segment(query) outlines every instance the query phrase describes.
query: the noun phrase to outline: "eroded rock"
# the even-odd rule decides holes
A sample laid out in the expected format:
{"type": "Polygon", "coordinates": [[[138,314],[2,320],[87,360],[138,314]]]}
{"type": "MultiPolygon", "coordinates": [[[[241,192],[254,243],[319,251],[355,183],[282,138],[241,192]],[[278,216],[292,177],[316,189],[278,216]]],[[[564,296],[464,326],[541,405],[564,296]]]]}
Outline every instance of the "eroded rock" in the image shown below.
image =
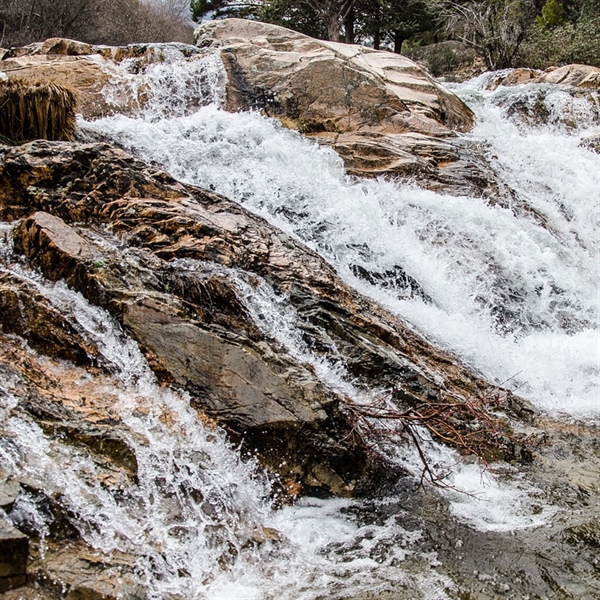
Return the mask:
{"type": "Polygon", "coordinates": [[[473,123],[473,114],[463,102],[446,90],[417,65],[406,57],[359,46],[317,40],[278,26],[238,19],[225,19],[202,24],[196,31],[196,42],[202,48],[218,49],[228,74],[226,109],[231,111],[257,109],[280,119],[285,124],[334,147],[343,158],[350,173],[365,176],[387,175],[414,179],[427,187],[444,185],[472,193],[480,190],[466,174],[481,169],[451,142],[458,132],[468,131],[473,123]],[[452,171],[453,184],[448,184],[448,171],[452,171]]]}
{"type": "Polygon", "coordinates": [[[316,352],[328,358],[338,351],[357,386],[395,388],[402,402],[415,403],[436,399],[449,392],[460,398],[480,393],[487,386],[445,353],[436,350],[396,318],[343,284],[323,259],[227,199],[190,186],[186,186],[106,145],[38,143],[6,150],[0,178],[0,211],[6,218],[25,217],[15,233],[15,247],[43,269],[50,278],[63,279],[93,302],[109,309],[140,344],[160,378],[188,388],[196,404],[260,454],[265,464],[306,487],[347,495],[382,479],[384,468],[373,465],[369,451],[348,436],[354,426],[344,413],[345,398],[323,387],[309,365],[299,363],[255,322],[247,295],[256,286],[269,286],[277,293],[286,295],[297,313],[297,328],[316,352]]]}
{"type": "Polygon", "coordinates": [[[122,47],[96,46],[73,40],[61,38],[51,38],[46,41],[6,51],[0,59],[0,70],[9,78],[29,82],[55,83],[73,90],[77,100],[77,112],[88,120],[118,114],[136,114],[143,106],[146,98],[143,88],[133,82],[134,74],[150,64],[163,61],[166,57],[175,54],[183,60],[203,55],[196,47],[183,44],[136,44],[122,47]],[[131,73],[117,69],[116,65],[127,59],[131,61],[131,73]],[[116,86],[119,90],[113,94],[108,91],[116,86]]]}

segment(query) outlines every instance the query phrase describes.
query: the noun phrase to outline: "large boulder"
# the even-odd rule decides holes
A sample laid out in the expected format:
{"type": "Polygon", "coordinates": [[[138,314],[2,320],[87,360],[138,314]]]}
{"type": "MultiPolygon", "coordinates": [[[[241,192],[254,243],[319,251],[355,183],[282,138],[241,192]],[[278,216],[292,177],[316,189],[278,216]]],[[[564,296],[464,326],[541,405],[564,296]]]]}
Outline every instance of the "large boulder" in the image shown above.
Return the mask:
{"type": "Polygon", "coordinates": [[[285,124],[335,148],[343,158],[350,174],[366,176],[386,175],[415,178],[428,187],[440,187],[440,183],[467,192],[482,189],[469,180],[468,173],[479,170],[461,149],[450,141],[459,132],[469,131],[473,124],[473,113],[461,100],[438,83],[416,64],[404,56],[359,46],[318,40],[278,26],[239,19],[226,19],[202,24],[195,31],[196,43],[202,48],[218,49],[228,75],[226,107],[231,111],[256,109],[279,119],[285,124]]]}
{"type": "Polygon", "coordinates": [[[143,109],[148,98],[145,74],[149,65],[174,61],[196,61],[218,52],[227,71],[226,108],[231,111],[258,109],[324,144],[332,146],[343,159],[349,174],[360,176],[385,176],[411,180],[426,188],[462,194],[497,196],[500,189],[480,153],[462,143],[457,134],[470,130],[474,117],[467,106],[406,57],[357,46],[317,40],[281,27],[236,18],[202,24],[196,32],[199,47],[180,44],[139,44],[122,47],[93,46],[72,40],[57,38],[7,51],[0,61],[0,72],[5,77],[31,82],[53,82],[73,89],[77,99],[77,111],[87,120],[117,114],[135,114],[143,109]]]}
{"type": "MultiPolygon", "coordinates": [[[[514,88],[510,91],[501,89],[496,95],[496,101],[505,111],[506,115],[518,123],[524,123],[530,126],[551,124],[567,129],[577,129],[583,127],[600,126],[600,68],[587,65],[574,65],[550,68],[543,72],[538,70],[523,68],[497,72],[488,80],[487,88],[493,91],[499,88],[514,88]]],[[[595,144],[593,137],[589,140],[584,140],[581,144],[594,150],[595,144]]]]}
{"type": "MultiPolygon", "coordinates": [[[[49,278],[65,280],[92,302],[109,309],[141,346],[156,373],[166,382],[179,384],[191,393],[194,405],[228,428],[250,450],[258,452],[265,465],[309,490],[349,495],[385,480],[387,465],[381,457],[374,462],[371,448],[353,434],[356,415],[345,396],[324,386],[308,363],[299,360],[261,327],[248,303],[249,290],[265,285],[286,296],[297,315],[295,326],[307,345],[324,358],[341,359],[358,389],[392,388],[398,402],[408,407],[451,397],[464,400],[484,393],[488,386],[445,353],[437,350],[391,314],[347,287],[322,258],[226,198],[183,184],[107,145],[38,142],[2,151],[0,174],[0,219],[23,218],[14,235],[16,250],[40,267],[49,278]],[[181,264],[181,260],[193,261],[193,268],[181,264]]],[[[85,363],[86,345],[75,337],[69,354],[58,349],[63,338],[56,330],[59,317],[41,306],[48,313],[47,336],[31,333],[36,320],[28,316],[18,329],[9,321],[5,330],[24,334],[39,349],[85,363]]],[[[18,316],[18,298],[5,302],[11,313],[18,316]]]]}

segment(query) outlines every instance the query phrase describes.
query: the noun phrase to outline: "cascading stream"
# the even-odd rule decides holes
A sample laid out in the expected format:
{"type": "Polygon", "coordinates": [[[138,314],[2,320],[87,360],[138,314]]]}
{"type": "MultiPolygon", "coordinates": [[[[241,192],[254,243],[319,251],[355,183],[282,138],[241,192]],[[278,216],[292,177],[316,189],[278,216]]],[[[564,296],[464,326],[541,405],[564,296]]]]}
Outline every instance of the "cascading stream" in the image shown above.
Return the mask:
{"type": "MultiPolygon", "coordinates": [[[[47,493],[60,497],[62,507],[87,544],[101,553],[121,552],[135,559],[135,575],[148,598],[243,600],[286,598],[317,599],[325,588],[333,595],[379,590],[391,591],[401,586],[411,591],[411,597],[432,600],[448,598],[444,590],[453,585],[445,576],[430,570],[436,558],[412,550],[421,533],[403,529],[400,516],[387,518],[386,523],[361,525],[343,514],[354,505],[351,501],[306,499],[293,506],[276,511],[270,499],[270,483],[253,461],[243,460],[227,441],[223,432],[203,425],[185,393],[159,385],[137,346],[106,311],[93,306],[62,283],[53,284],[23,266],[11,255],[10,226],[0,223],[1,271],[31,284],[66,318],[70,325],[100,350],[99,362],[115,376],[112,382],[100,381],[98,393],[117,397],[114,410],[126,427],[128,445],[136,453],[137,483],[129,486],[107,483],[102,467],[84,450],[45,434],[34,421],[14,412],[23,382],[16,378],[0,378],[0,463],[3,477],[29,478],[47,493]],[[275,527],[279,540],[260,541],[265,527],[275,527]],[[418,564],[404,564],[412,555],[418,564]],[[294,582],[293,597],[290,593],[290,582],[294,582]]],[[[10,516],[26,529],[37,531],[43,556],[52,518],[41,499],[29,493],[21,493],[10,516]]],[[[251,302],[255,308],[277,302],[264,287],[251,302]]],[[[281,310],[273,319],[279,324],[290,321],[281,310]]],[[[289,331],[290,349],[296,333],[289,331]]],[[[90,378],[84,372],[79,376],[82,381],[90,378]]]]}
{"type": "MultiPolygon", "coordinates": [[[[468,138],[485,147],[497,173],[547,224],[475,198],[445,196],[400,183],[349,179],[337,154],[255,113],[229,114],[219,108],[225,77],[218,57],[186,59],[174,48],[171,56],[136,76],[124,65],[111,92],[116,98],[125,88],[147,98],[139,118],[118,117],[79,123],[85,133],[105,136],[181,179],[226,195],[285,230],[324,256],[350,285],[371,296],[494,381],[510,379],[520,392],[549,413],[592,419],[598,417],[598,323],[597,242],[599,182],[597,156],[578,145],[586,129],[568,129],[561,123],[537,129],[507,116],[505,102],[528,92],[520,88],[486,93],[484,81],[471,82],[456,89],[478,114],[478,125],[468,138]],[[408,294],[389,275],[399,266],[416,282],[423,294],[408,294]],[[378,284],[357,277],[358,267],[383,276],[378,284]]],[[[358,504],[352,501],[307,499],[278,511],[269,500],[270,484],[254,463],[242,460],[220,431],[203,426],[183,392],[159,386],[140,351],[106,312],[93,306],[62,284],[52,284],[12,260],[7,226],[2,226],[0,256],[7,270],[29,282],[62,313],[78,332],[100,349],[102,364],[115,376],[110,393],[119,399],[114,408],[125,425],[138,463],[138,482],[126,492],[96,483],[99,467],[86,452],[46,436],[34,422],[13,414],[19,381],[0,381],[0,459],[3,470],[28,474],[60,494],[86,543],[101,551],[125,550],[136,558],[136,574],[152,598],[317,599],[324,593],[339,598],[406,590],[407,598],[444,599],[453,582],[438,572],[436,555],[418,553],[420,530],[405,530],[401,513],[367,524],[350,516],[358,504]],[[273,526],[282,539],[257,543],[255,533],[273,526]]],[[[476,465],[458,465],[458,455],[433,443],[427,448],[432,460],[455,471],[450,483],[474,493],[476,497],[446,492],[453,514],[480,530],[510,530],[544,524],[552,514],[527,482],[517,477],[508,484],[480,472],[476,465]]],[[[324,385],[363,402],[344,370],[315,356],[303,342],[293,310],[264,280],[250,286],[233,272],[230,278],[243,292],[255,323],[299,361],[311,364],[324,385]]],[[[44,537],[49,527],[35,498],[22,496],[16,511],[44,537]]],[[[418,461],[410,448],[398,447],[396,459],[411,465],[418,461]]],[[[559,113],[565,98],[551,100],[559,113]]],[[[582,101],[577,111],[594,110],[582,101]]]]}
{"type": "MultiPolygon", "coordinates": [[[[437,194],[410,185],[380,180],[358,180],[347,177],[338,155],[256,113],[228,114],[214,104],[181,112],[192,89],[201,93],[205,80],[224,82],[219,62],[205,62],[194,71],[187,62],[168,65],[181,91],[172,100],[174,113],[167,115],[163,93],[149,101],[141,118],[115,117],[81,125],[84,131],[106,135],[141,158],[160,165],[177,178],[216,191],[236,201],[303,241],[333,264],[346,282],[390,308],[436,343],[446,347],[494,383],[506,382],[547,412],[583,418],[598,418],[598,271],[599,179],[598,156],[579,144],[598,119],[597,97],[572,99],[566,91],[556,90],[543,97],[551,116],[546,126],[531,126],[505,108],[529,102],[530,91],[522,87],[485,92],[486,78],[456,87],[477,114],[477,127],[467,138],[481,146],[501,181],[514,190],[521,206],[529,206],[532,216],[474,198],[437,194]],[[421,294],[407,294],[392,277],[399,267],[418,284],[421,294]],[[372,284],[354,275],[362,269],[382,276],[372,284]],[[565,105],[577,119],[578,129],[564,124],[565,105]]],[[[150,90],[165,79],[164,65],[148,68],[145,77],[150,90]]]]}

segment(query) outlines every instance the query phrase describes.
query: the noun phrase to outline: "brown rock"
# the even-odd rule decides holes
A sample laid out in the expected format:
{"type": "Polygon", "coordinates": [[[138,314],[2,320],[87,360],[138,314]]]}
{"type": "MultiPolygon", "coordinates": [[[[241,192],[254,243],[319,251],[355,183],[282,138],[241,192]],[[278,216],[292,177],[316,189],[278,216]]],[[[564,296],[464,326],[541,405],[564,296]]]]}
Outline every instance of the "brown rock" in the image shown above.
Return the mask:
{"type": "Polygon", "coordinates": [[[584,88],[600,89],[600,68],[587,65],[572,64],[563,66],[544,73],[540,77],[536,79],[536,82],[557,84],[565,86],[579,87],[584,88]]]}
{"type": "Polygon", "coordinates": [[[272,115],[296,120],[308,131],[332,131],[343,132],[366,131],[389,133],[402,133],[407,131],[444,136],[451,135],[454,130],[466,131],[472,126],[473,116],[470,110],[455,96],[438,84],[414,63],[405,57],[360,46],[321,41],[278,26],[238,19],[227,19],[200,24],[195,34],[198,46],[219,48],[229,75],[228,110],[259,108],[272,115]]]}
{"type": "Polygon", "coordinates": [[[422,402],[450,392],[458,397],[476,394],[486,386],[449,356],[436,350],[392,315],[345,286],[322,258],[226,198],[175,182],[167,175],[133,160],[123,152],[103,145],[36,143],[5,150],[0,175],[0,214],[25,216],[22,211],[44,210],[24,219],[15,234],[15,244],[51,277],[64,279],[93,302],[108,308],[138,341],[162,380],[174,381],[191,391],[194,404],[224,425],[251,450],[257,450],[264,464],[305,487],[347,495],[385,478],[385,460],[376,468],[366,447],[350,435],[353,425],[345,411],[346,399],[323,386],[308,365],[301,364],[261,331],[246,307],[246,300],[228,268],[251,282],[267,281],[279,293],[286,294],[297,313],[297,326],[316,352],[327,358],[335,346],[357,386],[398,388],[403,402],[422,402]],[[197,260],[192,271],[176,269],[174,260],[197,260]],[[89,239],[106,239],[101,248],[89,239]]]}
{"type": "Polygon", "coordinates": [[[18,382],[19,402],[14,410],[36,420],[41,429],[50,435],[57,435],[74,445],[88,449],[104,464],[109,462],[117,478],[135,478],[137,471],[137,462],[135,454],[126,441],[122,425],[113,406],[119,401],[117,395],[108,392],[109,386],[115,389],[117,384],[99,369],[91,369],[94,380],[87,376],[88,372],[63,361],[36,359],[35,354],[18,343],[17,339],[0,335],[0,375],[5,381],[14,380],[18,382]]]}
{"type": "Polygon", "coordinates": [[[184,59],[202,55],[201,51],[193,46],[182,44],[139,44],[122,47],[94,46],[74,40],[59,38],[50,38],[44,42],[9,50],[4,55],[0,54],[0,70],[8,75],[9,79],[17,79],[27,82],[55,83],[73,90],[76,95],[78,112],[88,119],[92,119],[117,114],[131,114],[138,111],[145,101],[143,90],[137,90],[135,86],[122,85],[118,94],[108,96],[104,92],[109,88],[115,77],[123,77],[123,73],[116,70],[115,65],[125,59],[131,59],[136,62],[138,71],[148,64],[164,60],[164,53],[174,49],[180,51],[184,59]]]}
{"type": "MultiPolygon", "coordinates": [[[[228,74],[227,109],[231,111],[257,109],[282,120],[285,126],[294,128],[335,148],[343,158],[350,173],[365,176],[387,175],[413,178],[427,187],[440,188],[448,177],[441,166],[459,162],[470,162],[470,169],[480,171],[473,163],[457,156],[462,148],[452,146],[452,138],[459,132],[469,131],[473,123],[473,114],[461,100],[446,90],[417,65],[406,57],[365,47],[317,40],[278,26],[237,19],[226,19],[202,24],[196,31],[197,44],[201,47],[218,48],[228,74]],[[431,149],[431,155],[412,154],[416,136],[431,149]]],[[[467,169],[457,169],[453,178],[463,193],[482,192],[469,178],[467,169]]]]}
{"type": "Polygon", "coordinates": [[[3,332],[19,335],[28,341],[32,347],[49,356],[65,359],[78,364],[90,364],[97,355],[97,350],[77,334],[61,313],[42,296],[33,284],[24,279],[20,279],[7,273],[1,273],[0,278],[0,326],[3,332]]]}
{"type": "Polygon", "coordinates": [[[75,92],[77,100],[77,111],[87,117],[92,118],[114,114],[117,107],[110,105],[102,93],[103,88],[110,80],[110,76],[107,62],[99,56],[76,56],[57,54],[29,54],[21,56],[15,56],[1,60],[0,69],[11,78],[45,83],[52,82],[71,89],[75,92]]]}
{"type": "Polygon", "coordinates": [[[495,89],[500,86],[503,86],[507,87],[536,81],[542,73],[541,71],[527,68],[518,68],[510,71],[508,75],[502,75],[492,78],[486,87],[491,90],[495,89]]]}
{"type": "Polygon", "coordinates": [[[58,279],[59,273],[72,270],[80,263],[92,263],[98,257],[98,253],[94,251],[92,246],[59,218],[47,213],[39,212],[32,216],[22,224],[20,232],[16,239],[16,248],[40,265],[51,279],[58,279]]]}
{"type": "Polygon", "coordinates": [[[50,38],[44,42],[37,52],[38,54],[53,55],[51,54],[60,55],[77,56],[90,55],[96,53],[93,47],[89,44],[65,38],[50,38]]]}

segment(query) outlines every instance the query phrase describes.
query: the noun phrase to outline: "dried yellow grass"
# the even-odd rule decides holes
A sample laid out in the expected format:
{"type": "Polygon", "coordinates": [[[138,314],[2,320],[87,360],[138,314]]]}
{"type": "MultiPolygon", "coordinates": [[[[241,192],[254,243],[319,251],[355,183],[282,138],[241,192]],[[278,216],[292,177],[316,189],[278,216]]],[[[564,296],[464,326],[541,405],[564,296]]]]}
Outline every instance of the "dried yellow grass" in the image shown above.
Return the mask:
{"type": "Polygon", "coordinates": [[[76,130],[75,111],[75,97],[72,91],[64,87],[51,83],[35,83],[18,80],[10,80],[5,82],[0,82],[0,138],[17,143],[38,139],[70,141],[74,139],[76,130]]]}

